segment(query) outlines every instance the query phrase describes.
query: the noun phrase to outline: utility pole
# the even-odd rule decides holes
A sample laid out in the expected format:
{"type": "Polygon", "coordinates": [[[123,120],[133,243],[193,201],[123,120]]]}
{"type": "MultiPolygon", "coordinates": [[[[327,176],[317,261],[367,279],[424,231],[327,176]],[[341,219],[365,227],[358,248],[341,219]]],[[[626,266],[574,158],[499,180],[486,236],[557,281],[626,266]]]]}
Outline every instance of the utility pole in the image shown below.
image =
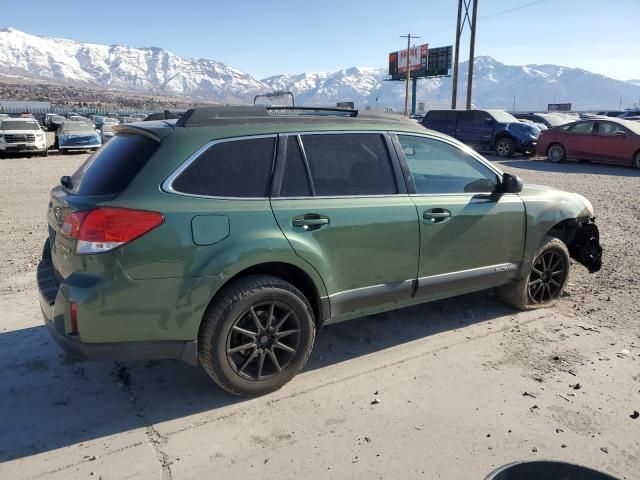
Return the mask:
{"type": "Polygon", "coordinates": [[[469,62],[468,75],[467,94],[466,109],[469,110],[471,109],[472,101],[472,91],[474,59],[475,42],[476,30],[477,8],[478,0],[473,0],[473,9],[471,23],[471,30],[470,49],[469,62]]]}
{"type": "Polygon", "coordinates": [[[457,22],[456,29],[455,49],[454,60],[454,66],[452,85],[452,94],[451,107],[454,111],[456,109],[457,97],[458,72],[459,52],[459,47],[461,32],[461,26],[462,0],[458,0],[457,22]]]}
{"type": "Polygon", "coordinates": [[[407,61],[406,67],[407,66],[406,74],[405,91],[404,114],[405,118],[409,116],[408,104],[409,92],[410,70],[410,47],[411,49],[410,43],[412,38],[421,38],[418,36],[413,36],[409,33],[410,34],[399,36],[402,38],[407,38],[406,63],[407,61]]]}
{"type": "Polygon", "coordinates": [[[459,74],[458,69],[460,42],[462,31],[465,27],[465,23],[469,26],[471,35],[470,42],[470,50],[467,87],[467,97],[466,108],[470,109],[471,107],[474,59],[477,10],[477,4],[478,0],[458,0],[458,6],[456,30],[456,40],[454,62],[454,68],[452,88],[452,109],[456,108],[457,101],[458,81],[459,74]],[[470,17],[469,11],[472,7],[472,13],[470,17]],[[464,5],[464,16],[462,8],[464,5]]]}

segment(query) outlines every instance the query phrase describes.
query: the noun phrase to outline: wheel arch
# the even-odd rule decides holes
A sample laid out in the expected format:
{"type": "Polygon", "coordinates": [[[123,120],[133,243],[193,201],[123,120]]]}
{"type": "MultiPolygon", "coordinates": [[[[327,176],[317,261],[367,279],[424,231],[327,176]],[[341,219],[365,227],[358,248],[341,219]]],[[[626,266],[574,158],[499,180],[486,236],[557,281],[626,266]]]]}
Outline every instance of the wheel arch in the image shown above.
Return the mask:
{"type": "Polygon", "coordinates": [[[212,304],[223,289],[238,279],[252,275],[268,275],[276,277],[293,285],[304,294],[313,309],[316,325],[319,329],[330,316],[330,307],[328,297],[321,280],[317,275],[309,272],[299,266],[289,262],[283,261],[268,261],[246,266],[225,279],[225,280],[213,295],[208,305],[212,304]]]}

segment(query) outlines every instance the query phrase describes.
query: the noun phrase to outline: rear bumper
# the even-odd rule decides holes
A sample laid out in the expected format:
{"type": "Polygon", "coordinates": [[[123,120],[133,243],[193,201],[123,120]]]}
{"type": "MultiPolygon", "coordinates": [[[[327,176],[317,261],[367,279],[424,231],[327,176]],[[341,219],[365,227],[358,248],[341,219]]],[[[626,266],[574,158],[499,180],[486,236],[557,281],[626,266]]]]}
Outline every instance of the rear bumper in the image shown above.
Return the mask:
{"type": "Polygon", "coordinates": [[[37,270],[37,279],[41,309],[45,325],[53,338],[63,350],[75,357],[86,360],[110,360],[117,361],[167,359],[174,359],[181,360],[193,365],[197,365],[197,341],[179,341],[166,340],[94,343],[83,342],[75,335],[69,334],[66,327],[67,321],[65,312],[69,312],[69,302],[60,292],[62,284],[57,280],[52,263],[48,240],[43,250],[43,256],[37,270]]]}
{"type": "Polygon", "coordinates": [[[197,367],[197,342],[169,341],[100,343],[82,343],[71,336],[58,332],[43,309],[44,322],[49,332],[58,345],[67,353],[82,360],[115,361],[148,360],[173,359],[182,360],[197,367]]]}

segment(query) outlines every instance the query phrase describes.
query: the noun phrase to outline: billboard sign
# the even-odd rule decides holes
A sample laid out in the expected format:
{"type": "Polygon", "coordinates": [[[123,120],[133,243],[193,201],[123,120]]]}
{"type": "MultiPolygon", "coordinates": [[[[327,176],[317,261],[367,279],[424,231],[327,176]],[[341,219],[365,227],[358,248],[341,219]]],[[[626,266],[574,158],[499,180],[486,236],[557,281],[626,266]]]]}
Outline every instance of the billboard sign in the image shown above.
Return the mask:
{"type": "Polygon", "coordinates": [[[418,77],[431,77],[448,75],[450,69],[452,65],[452,46],[447,47],[429,48],[427,44],[411,47],[407,56],[407,49],[389,53],[389,74],[392,80],[398,80],[406,78],[407,68],[409,68],[411,78],[418,77]]]}
{"type": "Polygon", "coordinates": [[[563,112],[567,112],[571,111],[572,105],[571,103],[561,103],[557,104],[548,104],[548,111],[550,112],[554,111],[563,112]]]}

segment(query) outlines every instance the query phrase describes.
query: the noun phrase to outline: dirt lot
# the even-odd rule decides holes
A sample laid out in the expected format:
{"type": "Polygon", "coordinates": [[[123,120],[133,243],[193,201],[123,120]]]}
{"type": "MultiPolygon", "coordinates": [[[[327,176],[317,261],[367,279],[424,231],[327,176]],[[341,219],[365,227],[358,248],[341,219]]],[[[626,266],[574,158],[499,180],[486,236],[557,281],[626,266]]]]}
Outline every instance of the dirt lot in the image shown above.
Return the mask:
{"type": "Polygon", "coordinates": [[[229,396],[213,385],[202,371],[176,362],[77,363],[65,357],[44,331],[34,286],[35,269],[47,230],[44,219],[49,190],[62,175],[71,173],[87,155],[80,155],[0,160],[0,259],[0,309],[4,313],[0,331],[0,478],[105,478],[235,478],[249,474],[287,478],[412,478],[481,479],[497,466],[519,459],[557,458],[586,464],[625,479],[638,478],[640,470],[640,418],[631,418],[640,408],[640,210],[640,172],[624,168],[572,163],[557,166],[544,161],[516,159],[498,162],[501,168],[519,174],[528,183],[542,184],[582,193],[594,203],[605,251],[603,270],[592,276],[579,266],[573,269],[567,294],[555,309],[518,313],[500,303],[490,291],[327,327],[321,334],[309,364],[301,375],[280,391],[260,399],[244,400],[229,396]]]}

